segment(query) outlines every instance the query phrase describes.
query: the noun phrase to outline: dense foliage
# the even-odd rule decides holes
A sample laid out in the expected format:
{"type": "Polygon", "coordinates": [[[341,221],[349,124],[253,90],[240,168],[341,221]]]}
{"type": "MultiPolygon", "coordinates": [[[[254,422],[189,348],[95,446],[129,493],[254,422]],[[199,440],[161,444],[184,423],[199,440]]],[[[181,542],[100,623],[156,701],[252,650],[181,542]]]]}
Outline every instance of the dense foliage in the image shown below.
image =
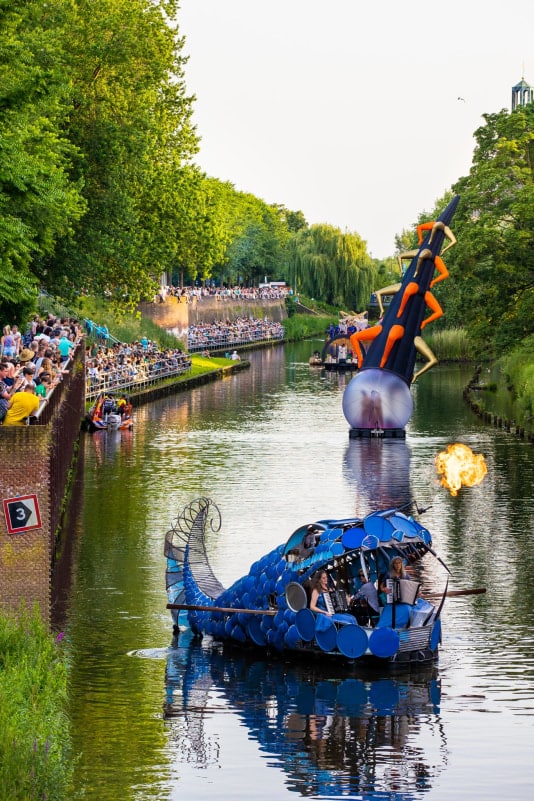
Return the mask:
{"type": "MultiPolygon", "coordinates": [[[[447,311],[441,324],[466,327],[478,351],[487,357],[498,356],[534,332],[534,103],[511,112],[484,115],[485,124],[475,132],[476,145],[470,174],[460,179],[452,188],[452,193],[460,195],[460,203],[452,225],[459,243],[446,254],[445,260],[452,277],[438,284],[433,291],[447,311]]],[[[437,205],[434,213],[438,214],[450,197],[450,192],[437,205]]]]}
{"type": "Polygon", "coordinates": [[[376,270],[374,263],[367,253],[365,243],[357,234],[343,233],[337,228],[323,224],[301,229],[293,238],[292,242],[289,271],[292,285],[309,297],[316,296],[328,304],[359,311],[367,307],[372,290],[375,288],[376,270]]]}
{"type": "Polygon", "coordinates": [[[29,614],[22,612],[18,619],[0,614],[0,776],[1,798],[11,801],[42,801],[62,801],[69,798],[68,788],[74,764],[70,761],[70,741],[68,720],[65,712],[67,680],[66,659],[62,643],[47,633],[38,613],[29,614]]]}
{"type": "MultiPolygon", "coordinates": [[[[5,320],[22,322],[39,285],[70,303],[81,293],[102,294],[119,306],[134,308],[140,299],[151,297],[162,273],[173,283],[188,284],[212,279],[217,283],[253,285],[267,276],[272,280],[290,279],[290,241],[308,226],[301,212],[270,204],[202,173],[192,160],[198,149],[198,138],[192,122],[193,97],[187,94],[184,75],[183,41],[176,24],[180,10],[175,0],[50,0],[44,5],[38,0],[0,0],[0,47],[2,55],[0,77],[0,312],[5,320]]],[[[352,287],[354,265],[369,267],[360,238],[333,230],[329,234],[337,254],[331,252],[324,275],[316,271],[305,278],[313,296],[324,289],[345,306],[366,293],[352,287]],[[357,241],[355,262],[348,253],[357,241]]]]}

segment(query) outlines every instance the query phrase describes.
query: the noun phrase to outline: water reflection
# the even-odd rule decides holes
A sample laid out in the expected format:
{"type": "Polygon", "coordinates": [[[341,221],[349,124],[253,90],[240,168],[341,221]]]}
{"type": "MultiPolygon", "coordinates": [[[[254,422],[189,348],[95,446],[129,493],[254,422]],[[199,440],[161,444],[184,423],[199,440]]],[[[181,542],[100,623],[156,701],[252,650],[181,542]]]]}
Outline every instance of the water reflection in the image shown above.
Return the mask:
{"type": "Polygon", "coordinates": [[[410,484],[410,469],[411,451],[405,440],[399,439],[361,438],[363,439],[349,439],[344,456],[344,467],[346,476],[350,484],[354,486],[357,492],[356,507],[360,516],[379,509],[396,506],[402,506],[412,500],[410,484]]]}
{"type": "Polygon", "coordinates": [[[117,458],[117,454],[124,456],[131,454],[132,448],[132,441],[134,434],[132,429],[126,430],[103,430],[93,432],[90,437],[90,446],[94,449],[96,466],[101,466],[106,461],[112,462],[117,458]]]}
{"type": "Polygon", "coordinates": [[[216,710],[220,715],[222,702],[247,730],[249,739],[256,741],[268,765],[284,772],[287,789],[305,796],[336,797],[360,792],[370,799],[411,799],[430,789],[447,764],[448,752],[443,722],[440,717],[440,680],[434,668],[416,675],[373,677],[360,673],[348,677],[329,666],[326,671],[320,664],[309,665],[263,660],[213,643],[209,638],[199,641],[182,635],[167,656],[164,714],[176,760],[202,768],[219,767],[220,739],[210,731],[210,719],[216,710]]]}

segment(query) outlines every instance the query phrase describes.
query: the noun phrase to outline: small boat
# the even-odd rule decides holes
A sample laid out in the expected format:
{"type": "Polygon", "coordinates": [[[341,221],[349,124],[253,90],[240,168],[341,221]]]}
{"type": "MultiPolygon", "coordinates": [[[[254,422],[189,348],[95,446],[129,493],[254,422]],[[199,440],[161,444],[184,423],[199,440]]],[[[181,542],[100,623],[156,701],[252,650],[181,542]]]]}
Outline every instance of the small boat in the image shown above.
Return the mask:
{"type": "Polygon", "coordinates": [[[318,367],[322,367],[323,363],[322,358],[320,352],[316,350],[313,354],[309,359],[309,365],[311,366],[318,367]]]}
{"type": "Polygon", "coordinates": [[[412,505],[373,512],[362,518],[326,519],[300,526],[286,541],[254,563],[247,574],[226,589],[217,579],[210,565],[206,550],[206,533],[211,537],[222,527],[218,507],[209,498],[198,498],[188,505],[173,522],[165,540],[167,595],[175,633],[188,626],[194,634],[287,655],[320,656],[352,663],[378,663],[382,665],[406,667],[436,662],[441,638],[441,612],[447,592],[448,578],[442,592],[433,596],[434,602],[419,597],[421,560],[431,558],[449,573],[448,568],[433,550],[431,534],[413,516],[405,513],[412,505]],[[370,614],[372,610],[348,604],[348,596],[353,598],[364,579],[380,586],[392,560],[399,555],[408,567],[409,578],[390,580],[386,602],[377,615],[370,614]],[[319,574],[327,574],[329,587],[322,594],[326,614],[310,610],[310,590],[319,574]]]}
{"type": "Polygon", "coordinates": [[[93,432],[101,430],[130,430],[133,426],[132,408],[131,404],[124,395],[117,400],[110,394],[101,393],[97,398],[94,404],[88,412],[84,421],[84,426],[88,431],[93,432]]]}

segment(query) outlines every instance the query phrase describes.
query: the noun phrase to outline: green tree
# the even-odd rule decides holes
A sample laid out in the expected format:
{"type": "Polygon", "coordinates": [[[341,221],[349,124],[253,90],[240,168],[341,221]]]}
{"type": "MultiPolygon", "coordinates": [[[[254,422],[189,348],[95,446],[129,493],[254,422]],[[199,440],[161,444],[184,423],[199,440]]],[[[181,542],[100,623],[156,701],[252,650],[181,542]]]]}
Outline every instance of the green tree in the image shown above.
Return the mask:
{"type": "Polygon", "coordinates": [[[485,124],[475,132],[476,145],[470,175],[461,178],[437,204],[434,212],[425,218],[430,219],[441,211],[453,194],[459,194],[460,201],[452,226],[459,243],[446,254],[445,259],[451,278],[440,283],[432,290],[445,309],[445,316],[437,325],[462,325],[467,328],[473,340],[486,355],[498,355],[534,332],[534,103],[510,113],[506,111],[484,115],[485,124]]]}
{"type": "Polygon", "coordinates": [[[177,247],[174,240],[182,225],[189,224],[191,217],[181,218],[189,186],[196,181],[194,173],[183,170],[197,149],[197,137],[191,124],[192,98],[187,96],[183,74],[183,40],[170,22],[178,10],[175,2],[136,0],[77,0],[75,34],[70,45],[68,65],[72,84],[72,112],[65,132],[81,153],[73,171],[73,180],[83,181],[87,212],[71,236],[65,237],[51,258],[42,267],[52,288],[61,295],[68,295],[82,287],[90,291],[111,293],[116,302],[134,306],[141,297],[152,294],[155,281],[177,261],[177,247]]]}
{"type": "Polygon", "coordinates": [[[66,39],[64,33],[69,22],[70,3],[65,0],[52,0],[45,6],[36,0],[20,3],[13,0],[0,0],[0,301],[3,313],[10,315],[9,319],[17,319],[17,308],[32,302],[40,276],[35,273],[35,263],[53,253],[58,237],[67,235],[85,210],[85,203],[81,195],[82,181],[71,181],[69,172],[72,161],[77,155],[77,150],[62,130],[69,114],[70,81],[64,65],[66,39]]]}
{"type": "MultiPolygon", "coordinates": [[[[475,132],[476,146],[472,168],[468,177],[460,179],[453,189],[461,195],[462,202],[458,217],[458,241],[454,263],[459,265],[468,284],[473,305],[469,317],[474,334],[481,340],[489,338],[494,341],[498,351],[508,348],[534,331],[534,183],[534,103],[510,113],[504,112],[483,116],[487,124],[475,132]]],[[[466,313],[468,304],[464,298],[466,313]]]]}
{"type": "Polygon", "coordinates": [[[287,246],[290,236],[286,218],[287,212],[283,206],[270,205],[250,194],[237,192],[227,184],[227,192],[224,199],[226,223],[229,238],[229,242],[220,272],[221,277],[225,276],[229,284],[242,283],[250,285],[258,283],[267,275],[272,278],[287,279],[287,246]]]}

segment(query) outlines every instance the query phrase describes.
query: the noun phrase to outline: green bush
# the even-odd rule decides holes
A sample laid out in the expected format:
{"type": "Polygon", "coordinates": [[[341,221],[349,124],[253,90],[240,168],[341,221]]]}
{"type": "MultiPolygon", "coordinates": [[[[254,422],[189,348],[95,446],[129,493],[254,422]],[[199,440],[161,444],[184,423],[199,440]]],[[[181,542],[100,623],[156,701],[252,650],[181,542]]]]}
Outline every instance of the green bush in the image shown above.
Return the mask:
{"type": "Polygon", "coordinates": [[[496,362],[496,367],[503,375],[507,385],[512,391],[527,421],[531,422],[534,416],[534,336],[530,336],[522,342],[508,354],[496,362]]]}
{"type": "Polygon", "coordinates": [[[69,725],[65,710],[67,701],[67,676],[66,657],[60,635],[55,638],[48,634],[37,610],[31,615],[22,610],[19,616],[0,615],[0,785],[3,799],[11,801],[62,801],[67,798],[72,772],[69,725]]]}

